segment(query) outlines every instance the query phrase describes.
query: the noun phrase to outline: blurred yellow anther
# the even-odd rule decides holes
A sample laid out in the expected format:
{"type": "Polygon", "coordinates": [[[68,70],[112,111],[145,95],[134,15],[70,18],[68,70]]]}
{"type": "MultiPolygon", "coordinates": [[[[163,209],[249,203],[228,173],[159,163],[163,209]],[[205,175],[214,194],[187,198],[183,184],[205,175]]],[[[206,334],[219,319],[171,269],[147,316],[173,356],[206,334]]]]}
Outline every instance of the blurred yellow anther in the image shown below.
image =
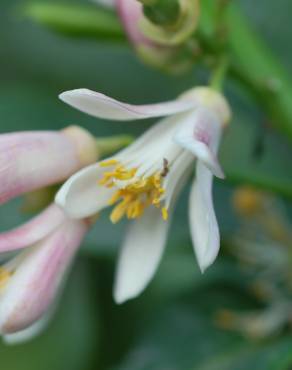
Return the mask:
{"type": "Polygon", "coordinates": [[[2,267],[0,267],[0,289],[3,289],[7,283],[9,279],[11,276],[11,272],[2,267]]]}
{"type": "Polygon", "coordinates": [[[162,216],[163,220],[166,220],[164,221],[168,220],[168,211],[166,207],[163,207],[161,211],[162,211],[162,216]]]}
{"type": "Polygon", "coordinates": [[[114,159],[109,159],[111,160],[104,161],[100,163],[100,166],[103,167],[107,167],[115,165],[119,162],[118,161],[114,159]]]}
{"type": "Polygon", "coordinates": [[[116,223],[121,220],[124,216],[129,219],[133,219],[141,217],[148,206],[153,205],[161,210],[162,218],[166,221],[168,217],[168,213],[166,208],[161,208],[161,198],[165,191],[162,185],[163,177],[161,173],[157,172],[147,177],[136,177],[137,168],[131,168],[129,169],[122,165],[116,160],[112,159],[101,163],[101,167],[110,167],[114,166],[114,168],[109,171],[104,173],[102,178],[99,182],[99,184],[108,188],[117,187],[117,191],[114,193],[109,201],[109,205],[115,205],[115,206],[110,216],[111,222],[116,223]]]}
{"type": "Polygon", "coordinates": [[[235,327],[237,319],[236,314],[235,314],[231,311],[226,309],[222,309],[216,313],[215,318],[215,324],[222,329],[232,329],[235,327]]]}
{"type": "Polygon", "coordinates": [[[240,214],[246,216],[250,216],[262,210],[264,199],[263,194],[259,191],[247,186],[246,187],[242,187],[238,189],[234,192],[233,199],[233,205],[236,211],[240,214]]]}

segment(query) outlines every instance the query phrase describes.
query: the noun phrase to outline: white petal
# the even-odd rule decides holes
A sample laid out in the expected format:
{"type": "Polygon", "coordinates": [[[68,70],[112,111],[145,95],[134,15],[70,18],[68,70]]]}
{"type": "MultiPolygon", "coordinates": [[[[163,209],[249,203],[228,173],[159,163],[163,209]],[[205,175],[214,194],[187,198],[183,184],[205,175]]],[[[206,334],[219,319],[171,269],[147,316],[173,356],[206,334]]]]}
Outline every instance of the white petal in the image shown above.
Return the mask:
{"type": "Polygon", "coordinates": [[[108,205],[108,202],[114,190],[98,185],[98,182],[104,171],[108,171],[108,168],[102,168],[97,162],[97,164],[89,166],[75,174],[65,183],[57,194],[55,201],[58,205],[62,207],[68,216],[79,219],[91,216],[95,214],[108,205]]]}
{"type": "Polygon", "coordinates": [[[176,200],[180,192],[187,180],[193,167],[194,157],[188,151],[183,151],[178,157],[171,168],[169,173],[164,183],[164,188],[166,189],[165,196],[161,199],[165,199],[165,205],[168,209],[173,207],[176,200]]]}
{"type": "Polygon", "coordinates": [[[157,268],[163,253],[166,241],[168,226],[168,222],[163,221],[159,210],[153,207],[149,207],[142,218],[135,221],[131,224],[122,247],[116,274],[114,292],[114,298],[117,303],[122,303],[127,300],[135,297],[141,293],[151,280],[157,268]]]}
{"type": "Polygon", "coordinates": [[[170,115],[181,112],[187,111],[193,107],[193,103],[189,101],[177,100],[167,102],[159,104],[141,105],[133,105],[121,102],[107,96],[101,93],[82,88],[65,92],[59,95],[60,99],[73,107],[83,112],[96,117],[113,120],[133,120],[170,115]]]}
{"type": "Polygon", "coordinates": [[[156,152],[157,149],[164,154],[166,147],[169,147],[169,143],[176,130],[176,128],[179,122],[184,119],[186,113],[181,113],[160,120],[155,124],[148,129],[131,144],[131,145],[124,149],[115,156],[115,158],[126,164],[129,162],[134,163],[139,162],[135,164],[136,167],[141,165],[142,162],[146,164],[153,161],[149,160],[149,156],[155,158],[159,157],[156,152]]]}
{"type": "Polygon", "coordinates": [[[175,142],[176,142],[184,148],[192,153],[199,159],[212,171],[214,175],[220,178],[224,178],[224,174],[218,161],[215,153],[217,152],[219,141],[221,136],[222,126],[219,120],[214,113],[203,107],[199,107],[193,114],[189,114],[188,119],[185,120],[182,125],[176,133],[174,137],[175,142]]]}
{"type": "Polygon", "coordinates": [[[191,189],[189,209],[190,225],[192,239],[193,245],[201,271],[203,272],[206,268],[212,264],[216,258],[220,247],[220,241],[219,230],[213,205],[212,192],[212,184],[213,176],[209,169],[205,167],[203,163],[199,162],[197,164],[196,178],[191,189]]]}

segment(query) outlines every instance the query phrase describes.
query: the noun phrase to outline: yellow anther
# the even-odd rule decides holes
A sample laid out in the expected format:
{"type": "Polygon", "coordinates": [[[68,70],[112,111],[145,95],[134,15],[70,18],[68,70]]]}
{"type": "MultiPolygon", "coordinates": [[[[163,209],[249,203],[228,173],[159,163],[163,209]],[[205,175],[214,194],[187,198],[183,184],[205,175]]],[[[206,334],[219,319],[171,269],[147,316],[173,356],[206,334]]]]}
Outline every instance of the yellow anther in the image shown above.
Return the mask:
{"type": "Polygon", "coordinates": [[[100,166],[102,167],[106,167],[113,166],[118,164],[118,161],[114,159],[111,159],[106,161],[100,162],[100,166]]]}
{"type": "Polygon", "coordinates": [[[4,288],[8,281],[11,276],[11,272],[2,267],[0,267],[0,289],[4,288]]]}
{"type": "Polygon", "coordinates": [[[132,168],[128,169],[117,161],[113,160],[100,163],[103,167],[110,166],[115,166],[110,172],[105,172],[98,184],[110,188],[117,185],[117,191],[114,193],[109,201],[109,205],[115,205],[110,217],[111,221],[116,224],[119,221],[125,216],[129,219],[134,219],[142,216],[145,210],[148,206],[153,205],[161,210],[163,219],[167,221],[168,215],[167,209],[161,209],[161,196],[164,194],[165,190],[162,186],[163,179],[161,173],[159,172],[147,177],[136,177],[137,172],[137,168],[132,168]]]}
{"type": "Polygon", "coordinates": [[[115,192],[108,202],[109,205],[114,205],[123,195],[123,191],[121,190],[116,192],[115,192]]]}
{"type": "Polygon", "coordinates": [[[110,218],[112,222],[114,224],[120,221],[123,217],[127,211],[128,206],[127,202],[123,201],[117,205],[113,210],[111,213],[110,218]]]}
{"type": "Polygon", "coordinates": [[[162,213],[162,217],[164,221],[167,221],[169,216],[168,213],[168,209],[165,207],[163,207],[161,211],[162,213]]]}

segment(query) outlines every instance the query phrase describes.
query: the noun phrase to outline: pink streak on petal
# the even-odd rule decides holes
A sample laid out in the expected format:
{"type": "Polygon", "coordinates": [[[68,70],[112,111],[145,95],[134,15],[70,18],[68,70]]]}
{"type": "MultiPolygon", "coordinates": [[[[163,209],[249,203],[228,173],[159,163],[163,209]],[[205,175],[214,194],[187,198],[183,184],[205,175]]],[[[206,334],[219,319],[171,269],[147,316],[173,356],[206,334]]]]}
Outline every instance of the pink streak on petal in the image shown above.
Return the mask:
{"type": "Polygon", "coordinates": [[[174,140],[185,149],[193,153],[196,158],[204,163],[209,168],[210,168],[214,175],[220,178],[224,178],[224,174],[218,161],[216,153],[217,153],[222,131],[222,126],[217,116],[211,111],[203,107],[199,107],[192,113],[190,113],[186,120],[182,124],[175,135],[174,140]]]}
{"type": "Polygon", "coordinates": [[[62,132],[22,132],[18,133],[12,133],[0,135],[0,204],[4,203],[12,198],[24,193],[49,185],[60,182],[68,177],[81,167],[76,147],[72,141],[62,132]]]}
{"type": "Polygon", "coordinates": [[[84,221],[75,221],[67,220],[62,226],[49,237],[42,242],[30,249],[23,252],[23,258],[11,279],[3,291],[0,302],[0,330],[2,334],[14,333],[25,329],[41,318],[49,309],[60,291],[66,273],[77,251],[89,226],[84,221]]]}
{"type": "Polygon", "coordinates": [[[6,232],[0,233],[0,252],[5,252],[27,247],[32,245],[49,235],[52,231],[62,224],[66,217],[63,211],[62,211],[57,205],[53,204],[37,216],[28,222],[12,230],[6,232]]]}

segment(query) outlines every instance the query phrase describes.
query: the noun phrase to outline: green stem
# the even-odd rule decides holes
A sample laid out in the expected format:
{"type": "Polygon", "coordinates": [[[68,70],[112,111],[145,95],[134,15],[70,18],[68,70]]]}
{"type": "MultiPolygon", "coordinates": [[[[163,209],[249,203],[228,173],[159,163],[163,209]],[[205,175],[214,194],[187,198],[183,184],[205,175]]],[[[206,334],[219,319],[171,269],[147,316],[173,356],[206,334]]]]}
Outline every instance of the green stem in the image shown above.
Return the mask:
{"type": "Polygon", "coordinates": [[[97,147],[101,157],[105,157],[128,145],[132,143],[134,139],[132,136],[128,135],[115,135],[117,136],[101,137],[96,139],[96,141],[97,147]]]}
{"type": "Polygon", "coordinates": [[[228,58],[226,56],[222,56],[219,60],[219,61],[216,67],[213,72],[212,77],[211,75],[210,85],[213,89],[218,91],[222,91],[223,87],[223,84],[228,70],[229,64],[228,58]]]}

